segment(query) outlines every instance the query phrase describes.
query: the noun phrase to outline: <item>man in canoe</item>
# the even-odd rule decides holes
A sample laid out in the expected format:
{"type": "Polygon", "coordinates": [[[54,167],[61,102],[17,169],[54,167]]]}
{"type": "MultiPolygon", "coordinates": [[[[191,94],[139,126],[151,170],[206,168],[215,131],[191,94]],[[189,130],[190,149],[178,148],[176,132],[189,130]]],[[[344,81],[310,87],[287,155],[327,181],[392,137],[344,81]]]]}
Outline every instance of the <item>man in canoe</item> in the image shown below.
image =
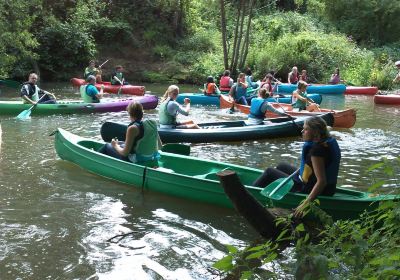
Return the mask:
{"type": "Polygon", "coordinates": [[[222,77],[221,76],[220,83],[220,90],[223,91],[229,91],[232,86],[234,82],[232,78],[230,76],[230,72],[229,70],[225,70],[222,77]]]}
{"type": "Polygon", "coordinates": [[[162,99],[159,108],[159,119],[160,127],[163,128],[195,129],[201,128],[195,123],[192,120],[177,122],[177,115],[180,114],[187,116],[189,115],[190,107],[190,99],[185,97],[184,101],[185,107],[183,107],[175,100],[178,96],[179,92],[179,88],[175,85],[169,86],[162,99]]]}
{"type": "Polygon", "coordinates": [[[269,96],[267,93],[267,89],[265,88],[261,88],[258,92],[258,96],[255,98],[253,98],[251,104],[250,109],[250,113],[248,116],[248,120],[246,120],[246,125],[255,125],[262,124],[265,118],[265,115],[266,111],[270,111],[279,115],[286,116],[290,118],[292,118],[291,116],[284,112],[282,112],[276,109],[272,106],[266,100],[269,96]]]}
{"type": "Polygon", "coordinates": [[[56,103],[56,100],[55,95],[47,91],[41,89],[37,86],[38,76],[36,73],[32,73],[29,75],[28,82],[23,83],[20,93],[23,103],[29,104],[33,104],[34,105],[38,103],[45,104],[52,104],[56,103]]]}
{"type": "Polygon", "coordinates": [[[393,83],[399,83],[400,81],[400,60],[395,62],[395,66],[396,66],[398,70],[398,74],[396,76],[393,80],[393,83]]]}
{"type": "Polygon", "coordinates": [[[89,61],[89,66],[85,68],[84,74],[84,78],[85,80],[91,75],[96,77],[96,82],[100,83],[101,81],[102,83],[102,78],[101,76],[102,72],[100,67],[96,68],[94,59],[89,61]]]}
{"type": "Polygon", "coordinates": [[[89,83],[80,86],[80,93],[82,98],[84,102],[89,103],[99,103],[101,98],[103,97],[104,93],[103,94],[104,85],[101,85],[101,87],[100,91],[95,87],[96,81],[96,77],[90,74],[86,80],[89,83]]]}
{"type": "Polygon", "coordinates": [[[118,139],[114,139],[109,143],[105,144],[99,151],[99,152],[113,157],[119,159],[135,163],[150,163],[154,162],[154,166],[158,164],[156,162],[159,157],[159,153],[158,150],[161,149],[162,144],[157,131],[157,123],[153,120],[143,120],[143,108],[141,104],[133,101],[128,105],[127,110],[129,114],[130,122],[126,132],[125,141],[118,142],[118,139]]]}
{"type": "Polygon", "coordinates": [[[297,83],[299,80],[299,75],[297,66],[295,66],[293,67],[291,72],[289,72],[288,77],[288,83],[291,84],[297,84],[297,83]]]}
{"type": "Polygon", "coordinates": [[[300,168],[299,169],[287,163],[281,163],[275,168],[267,168],[264,172],[252,185],[259,187],[265,187],[279,178],[284,178],[292,174],[294,175],[292,180],[293,186],[291,191],[309,194],[305,200],[296,208],[295,213],[297,217],[302,216],[304,210],[310,202],[317,198],[318,195],[333,196],[336,190],[337,179],[339,170],[341,155],[340,149],[336,140],[330,136],[326,123],[323,119],[317,116],[313,116],[305,120],[302,132],[304,142],[302,151],[300,168]]]}

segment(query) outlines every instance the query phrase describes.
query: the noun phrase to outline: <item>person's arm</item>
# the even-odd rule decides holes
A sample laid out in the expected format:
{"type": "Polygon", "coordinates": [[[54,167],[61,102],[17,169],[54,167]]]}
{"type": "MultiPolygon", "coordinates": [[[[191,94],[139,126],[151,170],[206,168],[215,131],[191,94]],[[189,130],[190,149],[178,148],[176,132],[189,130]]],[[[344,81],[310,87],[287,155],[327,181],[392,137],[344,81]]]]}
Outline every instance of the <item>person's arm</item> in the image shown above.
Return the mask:
{"type": "Polygon", "coordinates": [[[29,93],[24,85],[21,89],[21,98],[22,98],[33,105],[37,104],[37,102],[32,100],[32,99],[29,98],[29,93]]]}
{"type": "Polygon", "coordinates": [[[317,156],[311,156],[311,158],[313,169],[315,175],[317,180],[310,193],[307,197],[295,210],[295,211],[294,215],[297,217],[301,217],[305,208],[306,208],[309,203],[316,199],[318,195],[322,193],[327,184],[327,182],[325,170],[325,161],[323,157],[317,156]]]}
{"type": "Polygon", "coordinates": [[[189,98],[185,98],[184,103],[186,105],[185,108],[179,104],[175,101],[172,101],[168,103],[167,108],[168,113],[173,116],[179,113],[183,115],[188,116],[189,115],[190,107],[190,100],[189,98]]]}
{"type": "Polygon", "coordinates": [[[288,75],[288,83],[291,84],[291,71],[288,75]]]}
{"type": "Polygon", "coordinates": [[[56,99],[56,98],[54,94],[50,92],[40,89],[39,90],[39,95],[41,95],[45,94],[52,97],[55,101],[56,99]]]}
{"type": "Polygon", "coordinates": [[[104,92],[104,85],[101,85],[100,90],[95,96],[99,99],[103,98],[104,94],[103,90],[104,92]]]}
{"type": "Polygon", "coordinates": [[[119,145],[117,140],[115,139],[112,140],[111,144],[116,151],[121,155],[126,157],[127,156],[128,156],[132,148],[134,141],[134,140],[139,134],[139,128],[135,125],[131,125],[133,126],[128,127],[126,134],[125,145],[123,148],[119,145]]]}
{"type": "Polygon", "coordinates": [[[262,107],[261,110],[261,112],[265,113],[267,110],[279,115],[284,116],[288,116],[286,117],[291,116],[289,115],[285,112],[281,112],[281,111],[275,108],[270,104],[267,102],[265,102],[262,107]]]}

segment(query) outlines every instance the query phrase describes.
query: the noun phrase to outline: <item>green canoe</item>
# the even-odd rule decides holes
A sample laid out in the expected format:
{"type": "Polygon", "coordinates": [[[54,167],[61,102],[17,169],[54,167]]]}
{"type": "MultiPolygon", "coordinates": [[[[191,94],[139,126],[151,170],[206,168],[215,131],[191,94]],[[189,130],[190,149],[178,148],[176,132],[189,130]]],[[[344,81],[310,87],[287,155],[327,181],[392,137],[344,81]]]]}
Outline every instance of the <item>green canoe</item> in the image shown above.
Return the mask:
{"type": "MultiPolygon", "coordinates": [[[[356,219],[364,210],[371,211],[377,208],[380,202],[387,201],[400,200],[400,196],[390,195],[379,195],[371,193],[353,190],[348,188],[338,187],[334,195],[332,196],[317,196],[320,203],[319,207],[332,216],[332,218],[336,220],[341,219],[356,219]]],[[[293,184],[293,180],[286,180],[283,178],[277,180],[266,187],[261,193],[269,199],[272,206],[281,208],[292,209],[296,208],[307,196],[307,194],[289,192],[293,184]]]]}
{"type": "MultiPolygon", "coordinates": [[[[76,164],[82,168],[96,174],[146,190],[155,191],[183,198],[212,204],[224,207],[232,208],[233,206],[221,187],[216,173],[222,170],[229,169],[235,171],[243,185],[258,201],[264,205],[293,209],[305,198],[306,194],[290,193],[285,194],[282,199],[273,199],[268,196],[283,179],[278,180],[264,189],[250,185],[264,172],[262,170],[209,160],[199,159],[193,157],[161,152],[158,168],[144,166],[119,160],[97,152],[104,142],[96,141],[78,136],[59,128],[55,138],[55,148],[60,158],[76,164]]],[[[330,197],[322,196],[317,197],[321,203],[320,207],[331,215],[335,219],[344,219],[355,218],[365,210],[371,210],[376,208],[379,202],[400,198],[392,195],[375,195],[370,193],[357,191],[338,187],[335,196],[330,197]]],[[[278,192],[284,188],[279,188],[278,192]]]]}
{"type": "MultiPolygon", "coordinates": [[[[246,185],[250,185],[262,172],[261,170],[219,162],[199,159],[192,157],[162,152],[159,162],[159,168],[148,167],[119,160],[97,152],[96,151],[105,143],[83,138],[59,128],[55,137],[55,148],[60,158],[74,163],[84,169],[99,175],[141,188],[183,198],[212,204],[220,206],[232,208],[233,206],[220,185],[219,180],[215,174],[219,171],[228,168],[237,172],[240,178],[246,185]]],[[[262,189],[248,186],[247,188],[261,203],[266,204],[267,198],[261,195],[260,190],[262,189]]]]}

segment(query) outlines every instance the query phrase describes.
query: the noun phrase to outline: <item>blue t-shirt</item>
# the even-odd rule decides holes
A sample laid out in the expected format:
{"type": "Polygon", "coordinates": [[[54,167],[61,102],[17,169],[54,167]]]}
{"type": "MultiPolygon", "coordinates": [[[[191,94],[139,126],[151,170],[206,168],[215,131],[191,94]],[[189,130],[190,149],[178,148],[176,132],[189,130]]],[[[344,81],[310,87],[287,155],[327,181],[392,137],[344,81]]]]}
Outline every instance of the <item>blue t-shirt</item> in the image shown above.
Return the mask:
{"type": "Polygon", "coordinates": [[[91,84],[89,84],[86,89],[86,94],[90,96],[93,100],[93,102],[99,102],[99,99],[95,96],[100,93],[99,92],[95,86],[91,84]]]}

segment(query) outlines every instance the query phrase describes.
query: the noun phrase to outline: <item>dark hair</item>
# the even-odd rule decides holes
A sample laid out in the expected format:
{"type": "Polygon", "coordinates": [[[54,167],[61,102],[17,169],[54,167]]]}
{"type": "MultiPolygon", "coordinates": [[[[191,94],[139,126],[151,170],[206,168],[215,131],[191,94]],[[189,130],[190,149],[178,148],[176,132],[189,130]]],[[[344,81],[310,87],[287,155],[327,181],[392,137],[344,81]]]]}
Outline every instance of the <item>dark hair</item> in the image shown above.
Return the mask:
{"type": "Polygon", "coordinates": [[[129,104],[127,107],[127,111],[131,117],[135,119],[140,120],[143,118],[143,108],[142,104],[134,101],[130,103],[129,104]]]}
{"type": "Polygon", "coordinates": [[[263,88],[259,89],[258,93],[261,97],[265,99],[267,96],[267,89],[266,88],[263,88]]]}
{"type": "Polygon", "coordinates": [[[334,69],[336,70],[336,74],[339,75],[340,73],[338,72],[340,72],[339,68],[334,69]]]}
{"type": "Polygon", "coordinates": [[[116,68],[114,69],[122,69],[124,67],[120,65],[118,65],[114,67],[116,68]]]}
{"type": "Polygon", "coordinates": [[[223,74],[223,76],[229,76],[230,75],[230,71],[229,70],[225,70],[223,74]]]}
{"type": "Polygon", "coordinates": [[[252,75],[252,72],[250,68],[248,66],[245,71],[245,74],[249,76],[252,75]]]}
{"type": "Polygon", "coordinates": [[[304,81],[300,80],[298,83],[297,88],[299,89],[303,87],[307,87],[309,85],[304,81]]]}
{"type": "Polygon", "coordinates": [[[207,83],[214,83],[214,78],[212,76],[208,76],[207,79],[207,83]]]}
{"type": "Polygon", "coordinates": [[[91,60],[90,59],[89,64],[94,63],[95,65],[95,60],[91,60]]]}

